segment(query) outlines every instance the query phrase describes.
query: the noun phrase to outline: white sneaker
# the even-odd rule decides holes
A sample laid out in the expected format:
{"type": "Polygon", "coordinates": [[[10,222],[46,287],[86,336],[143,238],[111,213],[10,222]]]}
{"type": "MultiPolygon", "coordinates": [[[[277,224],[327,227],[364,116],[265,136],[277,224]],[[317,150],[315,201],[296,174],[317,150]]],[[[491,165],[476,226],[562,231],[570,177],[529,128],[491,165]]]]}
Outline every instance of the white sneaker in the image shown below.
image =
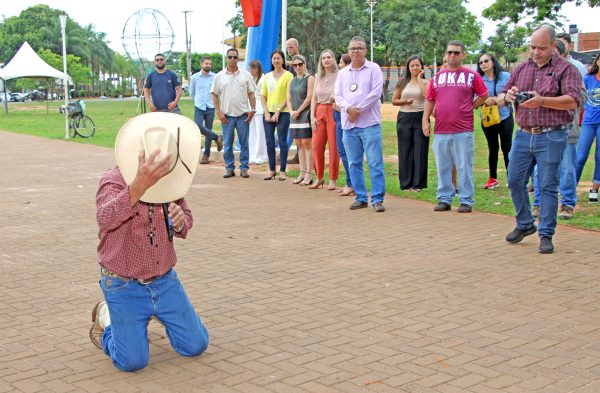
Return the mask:
{"type": "Polygon", "coordinates": [[[597,203],[599,200],[599,194],[598,190],[591,189],[589,193],[589,203],[597,203]]]}

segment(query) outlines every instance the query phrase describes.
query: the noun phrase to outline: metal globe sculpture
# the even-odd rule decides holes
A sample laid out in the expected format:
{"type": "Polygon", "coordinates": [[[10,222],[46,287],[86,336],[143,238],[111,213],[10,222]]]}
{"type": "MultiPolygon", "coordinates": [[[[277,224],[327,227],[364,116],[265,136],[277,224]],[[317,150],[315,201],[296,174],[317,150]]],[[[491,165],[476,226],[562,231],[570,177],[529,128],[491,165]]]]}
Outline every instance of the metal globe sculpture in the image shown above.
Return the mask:
{"type": "Polygon", "coordinates": [[[121,39],[126,54],[142,68],[152,65],[155,54],[160,53],[164,54],[167,59],[173,47],[175,37],[172,26],[164,14],[155,9],[147,8],[143,8],[131,15],[127,20],[124,26],[121,39]]]}

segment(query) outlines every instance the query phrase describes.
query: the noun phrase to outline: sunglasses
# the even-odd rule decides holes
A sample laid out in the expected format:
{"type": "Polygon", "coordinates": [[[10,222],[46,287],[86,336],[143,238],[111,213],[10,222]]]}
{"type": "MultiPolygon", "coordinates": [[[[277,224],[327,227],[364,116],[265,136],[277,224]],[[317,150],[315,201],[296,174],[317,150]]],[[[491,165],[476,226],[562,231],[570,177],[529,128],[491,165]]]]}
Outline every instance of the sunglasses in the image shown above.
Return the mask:
{"type": "Polygon", "coordinates": [[[353,52],[359,52],[367,48],[363,47],[351,47],[347,49],[350,51],[353,52]]]}
{"type": "Polygon", "coordinates": [[[155,63],[156,62],[164,61],[164,58],[157,58],[159,59],[155,59],[155,63]]]}
{"type": "Polygon", "coordinates": [[[238,59],[238,56],[227,56],[227,58],[231,60],[236,59],[238,59]]]}
{"type": "Polygon", "coordinates": [[[485,63],[487,63],[491,60],[487,59],[486,59],[479,61],[479,65],[481,65],[485,63]]]}
{"type": "Polygon", "coordinates": [[[292,63],[293,67],[297,68],[300,67],[301,67],[305,64],[303,63],[294,63],[293,65],[292,63]]]}
{"type": "Polygon", "coordinates": [[[461,52],[463,51],[452,51],[448,50],[446,53],[448,54],[446,55],[453,55],[457,56],[463,53],[461,52]]]}

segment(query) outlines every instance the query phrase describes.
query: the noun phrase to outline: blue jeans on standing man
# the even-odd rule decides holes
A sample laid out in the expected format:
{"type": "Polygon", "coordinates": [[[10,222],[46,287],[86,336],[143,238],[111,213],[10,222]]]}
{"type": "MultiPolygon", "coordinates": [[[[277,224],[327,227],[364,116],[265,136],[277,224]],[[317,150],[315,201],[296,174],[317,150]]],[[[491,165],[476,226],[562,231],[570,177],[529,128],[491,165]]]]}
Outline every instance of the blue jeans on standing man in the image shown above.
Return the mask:
{"type": "Polygon", "coordinates": [[[527,184],[536,164],[538,168],[538,188],[540,192],[540,210],[538,231],[539,237],[550,237],[554,236],[557,220],[559,175],[559,166],[567,141],[567,128],[560,130],[556,130],[534,135],[522,131],[518,129],[511,148],[509,160],[508,175],[508,184],[516,214],[516,225],[518,229],[524,230],[530,228],[534,223],[527,188],[527,184]]]}
{"type": "MultiPolygon", "coordinates": [[[[576,189],[577,185],[576,172],[576,143],[567,143],[559,167],[559,188],[561,196],[561,204],[572,208],[576,208],[577,196],[576,189]]],[[[533,177],[534,181],[534,197],[533,206],[539,206],[540,202],[540,198],[539,183],[537,177],[537,166],[536,166],[533,177]]]]}
{"type": "Polygon", "coordinates": [[[204,155],[210,156],[211,145],[213,140],[217,141],[218,135],[212,131],[214,119],[215,112],[214,108],[208,108],[208,107],[204,110],[195,107],[194,120],[200,130],[201,134],[205,136],[205,144],[204,155]]]}
{"type": "Polygon", "coordinates": [[[594,139],[596,140],[595,155],[595,160],[593,178],[593,184],[600,184],[600,124],[583,124],[581,127],[581,131],[578,144],[577,146],[576,171],[577,182],[579,182],[580,178],[588,157],[594,139]]]}
{"type": "Polygon", "coordinates": [[[336,123],[336,142],[338,154],[343,163],[344,169],[346,173],[346,187],[352,188],[352,182],[350,176],[349,165],[348,160],[343,142],[343,131],[341,121],[341,113],[335,109],[333,112],[333,116],[336,123]]]}
{"type": "Polygon", "coordinates": [[[249,148],[248,144],[249,128],[249,123],[245,122],[248,118],[246,112],[240,116],[235,116],[225,115],[228,122],[227,124],[222,124],[223,140],[223,154],[226,167],[226,170],[235,170],[235,157],[233,151],[233,144],[235,137],[235,133],[234,129],[236,129],[240,143],[240,153],[239,157],[240,161],[240,170],[249,170],[249,148]]]}
{"type": "Polygon", "coordinates": [[[143,285],[132,279],[124,280],[108,276],[101,275],[100,285],[107,303],[111,322],[102,333],[101,340],[104,353],[111,357],[113,364],[121,371],[134,371],[147,367],[149,360],[149,351],[147,325],[151,317],[155,316],[164,326],[171,345],[176,352],[183,356],[198,356],[206,350],[209,340],[208,333],[197,314],[177,276],[176,271],[172,269],[149,284],[143,285]]]}
{"type": "Polygon", "coordinates": [[[459,194],[459,203],[464,205],[473,206],[475,202],[474,197],[474,180],[473,176],[474,154],[474,133],[470,131],[451,134],[434,134],[433,150],[435,154],[438,176],[437,198],[439,203],[445,203],[451,206],[456,193],[454,185],[452,182],[452,170],[454,164],[456,168],[459,194]]]}
{"type": "MultiPolygon", "coordinates": [[[[276,162],[275,139],[275,129],[277,129],[277,135],[279,143],[280,157],[280,171],[285,173],[286,169],[288,152],[289,152],[289,147],[287,140],[290,122],[290,113],[286,112],[281,112],[277,122],[270,122],[263,118],[263,122],[267,148],[267,153],[269,161],[269,168],[271,172],[275,172],[276,162]]],[[[273,116],[274,112],[270,112],[271,116],[273,116]]]]}
{"type": "Polygon", "coordinates": [[[352,128],[343,131],[343,143],[346,149],[346,153],[348,158],[350,175],[354,191],[356,195],[355,200],[361,202],[368,202],[368,197],[363,168],[363,161],[365,153],[369,170],[371,189],[371,204],[374,205],[379,202],[383,202],[386,189],[383,157],[382,148],[382,131],[381,124],[376,124],[372,126],[363,128],[352,128]]]}

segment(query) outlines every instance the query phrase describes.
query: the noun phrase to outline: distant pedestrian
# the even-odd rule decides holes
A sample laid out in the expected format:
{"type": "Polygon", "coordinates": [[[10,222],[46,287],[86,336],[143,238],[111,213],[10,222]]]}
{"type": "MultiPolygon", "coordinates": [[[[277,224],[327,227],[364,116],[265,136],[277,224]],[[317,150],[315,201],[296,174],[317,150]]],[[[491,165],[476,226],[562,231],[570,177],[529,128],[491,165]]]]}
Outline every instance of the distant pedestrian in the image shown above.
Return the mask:
{"type": "Polygon", "coordinates": [[[249,135],[249,160],[250,164],[263,164],[268,161],[266,142],[263,120],[264,115],[264,111],[261,100],[260,92],[263,80],[263,70],[262,65],[259,60],[254,60],[249,63],[250,72],[256,85],[255,102],[256,100],[256,112],[250,124],[249,135]]]}
{"type": "Polygon", "coordinates": [[[285,62],[285,56],[281,50],[274,50],[271,55],[272,67],[273,70],[264,76],[261,91],[261,96],[264,113],[264,126],[267,144],[267,150],[269,162],[270,175],[263,180],[271,180],[275,178],[276,174],[275,170],[276,162],[275,137],[275,130],[277,130],[277,135],[279,144],[280,162],[280,169],[279,180],[284,181],[286,177],[287,156],[289,151],[287,139],[290,122],[290,114],[287,105],[287,94],[293,75],[284,68],[285,62]]]}
{"type": "Polygon", "coordinates": [[[221,122],[224,139],[224,159],[226,167],[224,178],[230,178],[235,176],[235,157],[233,151],[233,144],[236,128],[240,146],[240,176],[248,179],[249,150],[248,146],[249,126],[256,111],[255,106],[255,94],[256,86],[250,73],[238,68],[239,55],[237,49],[231,47],[227,52],[227,67],[216,75],[211,91],[215,110],[221,122]]]}
{"type": "Polygon", "coordinates": [[[156,70],[151,72],[146,78],[145,84],[143,89],[146,102],[152,112],[160,111],[181,114],[178,104],[182,94],[181,86],[176,74],[172,71],[166,68],[165,57],[162,53],[157,53],[154,58],[156,70]]]}
{"type": "Polygon", "coordinates": [[[212,131],[215,111],[211,93],[210,92],[216,75],[211,71],[212,67],[212,61],[210,57],[204,57],[200,60],[201,70],[193,75],[190,82],[190,95],[194,102],[194,119],[200,130],[201,134],[205,136],[205,142],[204,153],[199,164],[208,164],[210,156],[212,141],[216,142],[218,151],[221,151],[223,147],[223,140],[222,136],[217,134],[212,131]]]}
{"type": "MultiPolygon", "coordinates": [[[[514,125],[514,120],[510,106],[503,106],[498,108],[499,117],[500,123],[485,127],[482,122],[482,129],[486,138],[488,146],[488,152],[489,178],[488,182],[484,185],[484,189],[491,189],[495,188],[499,185],[497,169],[498,161],[498,154],[500,147],[502,150],[505,168],[508,168],[509,160],[509,153],[511,148],[514,125]]],[[[504,88],[511,74],[503,70],[499,62],[492,54],[484,53],[479,56],[477,63],[477,71],[482,78],[488,90],[489,96],[483,105],[490,106],[498,106],[498,94],[504,88]]]]}
{"type": "Polygon", "coordinates": [[[364,38],[358,36],[351,39],[348,49],[352,64],[339,71],[334,91],[336,103],[341,109],[343,133],[343,141],[348,157],[352,182],[356,195],[355,202],[350,206],[351,210],[369,207],[367,190],[363,170],[363,162],[365,153],[369,170],[371,189],[371,204],[375,212],[385,212],[383,202],[386,189],[383,156],[381,118],[380,109],[381,105],[380,98],[383,86],[383,75],[379,66],[375,63],[366,60],[367,47],[364,38]]]}
{"type": "Polygon", "coordinates": [[[420,56],[414,55],[408,58],[406,65],[406,72],[404,78],[398,82],[393,95],[392,104],[400,107],[397,118],[397,132],[400,190],[420,191],[427,187],[428,154],[429,150],[429,137],[424,135],[422,129],[422,123],[425,100],[429,83],[424,77],[424,63],[420,56]]]}
{"type": "Polygon", "coordinates": [[[312,182],[312,169],[313,165],[311,140],[312,142],[311,115],[310,105],[313,93],[315,77],[306,72],[306,59],[301,55],[295,55],[292,60],[292,64],[296,72],[296,76],[292,80],[289,86],[287,101],[287,105],[291,112],[290,132],[298,147],[300,172],[298,178],[292,183],[296,184],[307,185],[312,182]]]}
{"type": "Polygon", "coordinates": [[[437,194],[438,205],[433,209],[437,211],[450,211],[456,192],[455,187],[452,182],[452,165],[456,165],[459,185],[458,189],[460,205],[458,209],[458,213],[470,213],[475,202],[474,197],[474,127],[473,110],[487,99],[488,92],[480,75],[474,71],[461,65],[466,58],[465,45],[461,41],[455,40],[448,43],[446,54],[448,58],[448,67],[437,73],[432,79],[428,90],[422,125],[424,135],[428,137],[431,133],[430,117],[435,107],[435,135],[433,145],[438,175],[438,183],[437,194]],[[479,97],[474,100],[475,94],[479,97]]]}
{"type": "Polygon", "coordinates": [[[323,187],[324,182],[325,162],[325,146],[328,145],[329,159],[329,181],[328,190],[335,190],[339,171],[339,158],[337,149],[336,134],[336,123],[334,117],[334,110],[335,98],[334,89],[338,75],[338,69],[335,56],[332,50],[326,49],[320,54],[315,90],[312,97],[311,112],[311,117],[313,133],[313,152],[315,163],[315,167],[317,178],[317,182],[308,188],[315,189],[319,187],[323,187]]]}

